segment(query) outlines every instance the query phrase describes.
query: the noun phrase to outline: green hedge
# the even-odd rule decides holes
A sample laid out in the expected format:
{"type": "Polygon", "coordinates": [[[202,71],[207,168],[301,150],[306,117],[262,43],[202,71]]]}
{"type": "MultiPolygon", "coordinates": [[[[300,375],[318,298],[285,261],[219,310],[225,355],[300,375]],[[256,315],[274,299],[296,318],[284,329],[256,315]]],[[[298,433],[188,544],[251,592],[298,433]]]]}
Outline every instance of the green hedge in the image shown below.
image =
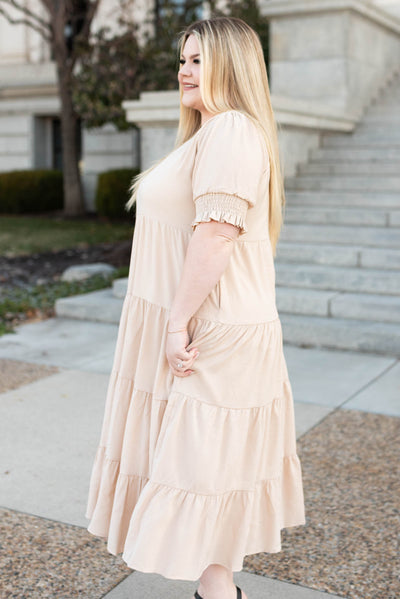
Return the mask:
{"type": "Polygon", "coordinates": [[[61,171],[53,170],[20,170],[0,173],[0,213],[37,213],[63,209],[63,176],[61,171]]]}
{"type": "Polygon", "coordinates": [[[140,169],[122,168],[120,169],[115,169],[100,173],[98,178],[95,203],[97,212],[100,215],[115,218],[126,218],[132,220],[132,214],[135,215],[135,209],[126,212],[125,205],[129,198],[129,189],[131,185],[133,177],[140,173],[140,169]]]}

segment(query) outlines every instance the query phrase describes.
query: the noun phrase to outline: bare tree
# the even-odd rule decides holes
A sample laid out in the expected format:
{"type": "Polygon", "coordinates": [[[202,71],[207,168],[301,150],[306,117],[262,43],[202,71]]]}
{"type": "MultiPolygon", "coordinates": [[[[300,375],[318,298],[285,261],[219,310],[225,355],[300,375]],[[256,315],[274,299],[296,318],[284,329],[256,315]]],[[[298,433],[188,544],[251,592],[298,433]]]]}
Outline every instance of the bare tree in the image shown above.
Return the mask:
{"type": "Polygon", "coordinates": [[[64,211],[66,215],[75,216],[84,213],[84,206],[81,180],[78,162],[79,158],[79,118],[74,109],[72,96],[73,88],[73,71],[79,55],[79,42],[88,40],[92,21],[98,7],[100,0],[39,0],[45,12],[45,18],[41,12],[30,9],[25,0],[0,0],[0,12],[11,24],[25,24],[38,32],[49,45],[56,65],[59,93],[61,104],[61,130],[63,150],[64,194],[64,211]],[[16,12],[12,10],[16,8],[20,15],[14,16],[16,12]]]}

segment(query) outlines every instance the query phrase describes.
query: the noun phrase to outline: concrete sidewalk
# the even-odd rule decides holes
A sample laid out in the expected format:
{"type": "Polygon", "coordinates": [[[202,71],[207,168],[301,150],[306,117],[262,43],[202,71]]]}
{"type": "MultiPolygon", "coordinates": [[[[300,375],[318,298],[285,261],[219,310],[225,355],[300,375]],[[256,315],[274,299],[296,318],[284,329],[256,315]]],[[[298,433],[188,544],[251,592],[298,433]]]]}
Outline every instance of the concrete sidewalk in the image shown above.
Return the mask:
{"type": "MultiPolygon", "coordinates": [[[[88,522],[84,516],[91,468],[100,433],[109,373],[111,369],[118,329],[116,325],[55,318],[20,326],[16,333],[0,337],[0,359],[14,360],[32,364],[57,366],[59,371],[28,383],[0,394],[0,505],[14,511],[63,524],[86,529],[88,522]]],[[[339,410],[354,410],[396,417],[400,417],[400,362],[396,358],[352,352],[306,349],[286,345],[284,350],[295,401],[296,425],[298,438],[308,433],[328,416],[339,410]]],[[[168,580],[156,574],[146,574],[127,570],[103,590],[93,589],[83,594],[87,599],[176,598],[189,599],[197,585],[193,582],[168,580]]],[[[272,598],[281,599],[320,599],[340,596],[243,571],[235,574],[235,582],[244,589],[250,599],[272,598]]],[[[36,594],[32,592],[26,597],[75,597],[73,594],[36,594]]]]}

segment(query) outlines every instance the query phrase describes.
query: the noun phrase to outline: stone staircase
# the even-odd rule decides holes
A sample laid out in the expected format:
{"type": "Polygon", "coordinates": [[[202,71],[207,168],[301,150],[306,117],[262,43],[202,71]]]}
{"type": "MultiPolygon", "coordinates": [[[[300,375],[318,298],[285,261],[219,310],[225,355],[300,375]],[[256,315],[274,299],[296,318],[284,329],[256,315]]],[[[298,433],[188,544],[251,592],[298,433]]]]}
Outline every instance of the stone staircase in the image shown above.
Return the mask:
{"type": "Polygon", "coordinates": [[[321,147],[311,152],[308,163],[300,165],[296,176],[285,179],[286,198],[287,202],[284,223],[278,245],[275,262],[276,272],[276,300],[281,319],[285,342],[298,345],[356,350],[400,356],[400,77],[396,77],[369,109],[353,133],[347,134],[323,134],[321,147]]]}
{"type": "MultiPolygon", "coordinates": [[[[276,281],[276,301],[282,324],[284,342],[305,347],[321,347],[361,351],[400,356],[400,76],[397,76],[369,108],[354,132],[349,134],[324,134],[321,147],[311,152],[307,163],[299,166],[297,176],[285,179],[287,201],[284,222],[275,257],[276,281]]],[[[127,281],[120,278],[111,289],[58,300],[56,304],[56,315],[118,323],[127,281]]]]}

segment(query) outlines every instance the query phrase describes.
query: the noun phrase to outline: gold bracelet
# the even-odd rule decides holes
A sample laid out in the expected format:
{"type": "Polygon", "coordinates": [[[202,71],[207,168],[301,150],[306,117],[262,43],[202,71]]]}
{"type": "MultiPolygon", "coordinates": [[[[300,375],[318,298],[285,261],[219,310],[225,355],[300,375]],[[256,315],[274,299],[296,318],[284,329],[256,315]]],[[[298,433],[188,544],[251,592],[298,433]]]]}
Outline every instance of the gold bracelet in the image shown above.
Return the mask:
{"type": "Polygon", "coordinates": [[[184,331],[186,330],[186,327],[183,328],[175,331],[166,331],[169,333],[174,333],[184,331]]]}

